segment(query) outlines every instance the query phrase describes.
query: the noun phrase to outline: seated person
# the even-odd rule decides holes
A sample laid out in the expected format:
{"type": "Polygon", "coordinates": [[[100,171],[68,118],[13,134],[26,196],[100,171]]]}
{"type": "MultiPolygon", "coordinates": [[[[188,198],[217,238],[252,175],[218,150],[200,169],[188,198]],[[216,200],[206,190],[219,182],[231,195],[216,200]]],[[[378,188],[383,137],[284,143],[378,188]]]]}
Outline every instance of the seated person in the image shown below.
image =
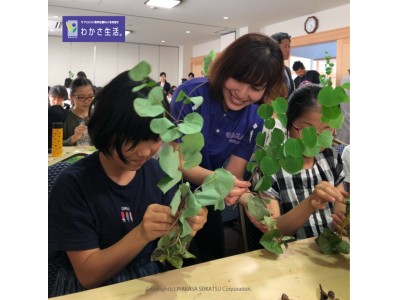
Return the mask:
{"type": "MultiPolygon", "coordinates": [[[[321,149],[321,152],[314,157],[304,157],[303,169],[297,174],[293,175],[282,169],[272,176],[272,187],[264,193],[267,198],[271,200],[267,207],[273,217],[277,219],[277,226],[283,235],[296,235],[297,240],[317,236],[322,232],[324,227],[333,227],[333,214],[345,214],[345,199],[348,195],[341,183],[335,186],[343,177],[343,169],[341,157],[336,151],[331,148],[321,149]]],[[[315,84],[310,84],[295,90],[289,99],[287,113],[287,133],[289,137],[294,138],[301,137],[301,130],[306,127],[314,126],[319,133],[325,130],[335,131],[321,121],[321,108],[318,102],[317,97],[321,87],[315,84]]],[[[246,209],[247,214],[251,222],[264,233],[268,229],[256,220],[246,209]]],[[[243,194],[239,202],[244,205],[247,200],[243,194]]]]}
{"type": "MultiPolygon", "coordinates": [[[[171,212],[169,205],[175,192],[174,188],[164,194],[156,185],[164,175],[158,163],[152,156],[162,144],[159,135],[152,132],[150,128],[151,117],[144,118],[137,115],[133,107],[134,99],[147,97],[150,89],[146,88],[133,94],[132,89],[144,82],[135,82],[130,79],[126,70],[115,78],[96,96],[96,107],[88,125],[89,132],[97,151],[76,162],[62,171],[58,176],[51,191],[48,208],[49,259],[58,261],[61,266],[51,296],[58,296],[116,283],[158,273],[165,270],[163,265],[150,259],[151,255],[157,244],[157,239],[167,234],[175,220],[171,212]]],[[[206,223],[207,209],[203,207],[198,214],[188,220],[194,235],[206,223]]]]}
{"type": "Polygon", "coordinates": [[[49,89],[48,97],[50,106],[48,109],[48,148],[50,149],[52,146],[52,124],[55,122],[59,122],[64,123],[66,119],[68,113],[67,109],[63,107],[63,101],[68,99],[68,94],[67,90],[64,86],[60,85],[55,85],[49,89]]]}
{"type": "Polygon", "coordinates": [[[91,144],[87,134],[87,123],[89,119],[89,112],[91,108],[95,93],[94,87],[89,79],[78,77],[71,83],[71,100],[74,102],[74,106],[70,109],[65,121],[63,131],[63,146],[74,146],[83,142],[87,145],[91,144]]]}

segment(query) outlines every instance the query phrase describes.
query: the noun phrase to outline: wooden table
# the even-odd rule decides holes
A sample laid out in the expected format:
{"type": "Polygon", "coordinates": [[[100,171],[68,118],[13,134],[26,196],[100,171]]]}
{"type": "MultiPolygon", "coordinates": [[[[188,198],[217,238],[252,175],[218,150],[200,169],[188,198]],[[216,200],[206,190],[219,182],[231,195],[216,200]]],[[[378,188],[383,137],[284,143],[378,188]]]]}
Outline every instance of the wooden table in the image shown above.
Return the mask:
{"type": "Polygon", "coordinates": [[[313,238],[290,243],[288,249],[284,250],[284,254],[277,256],[264,250],[258,250],[188,267],[137,279],[118,284],[55,298],[68,300],[73,299],[79,300],[100,299],[116,300],[141,299],[160,299],[164,300],[175,299],[249,299],[276,300],[281,299],[282,292],[287,294],[291,300],[303,299],[307,300],[320,299],[319,283],[327,293],[331,289],[340,300],[350,300],[350,256],[341,254],[335,255],[323,255],[320,251],[313,238]]]}
{"type": "Polygon", "coordinates": [[[61,157],[52,157],[51,153],[48,154],[48,166],[50,166],[54,164],[71,158],[75,156],[82,155],[87,155],[92,153],[96,150],[94,146],[63,146],[63,152],[61,157]]]}

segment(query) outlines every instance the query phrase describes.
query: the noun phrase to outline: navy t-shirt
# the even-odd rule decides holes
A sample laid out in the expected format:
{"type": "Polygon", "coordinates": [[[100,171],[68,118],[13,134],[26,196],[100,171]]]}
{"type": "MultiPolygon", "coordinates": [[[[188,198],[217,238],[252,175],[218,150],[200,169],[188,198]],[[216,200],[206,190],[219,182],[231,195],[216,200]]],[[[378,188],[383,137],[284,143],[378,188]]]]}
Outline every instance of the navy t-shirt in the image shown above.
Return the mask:
{"type": "MultiPolygon", "coordinates": [[[[105,173],[100,163],[98,151],[73,164],[60,173],[53,186],[49,200],[48,221],[49,257],[65,257],[65,251],[84,250],[96,248],[104,249],[114,244],[134,228],[139,225],[148,206],[154,203],[164,205],[169,205],[175,191],[175,187],[165,194],[156,186],[164,174],[160,168],[158,161],[152,159],[145,163],[137,172],[133,180],[125,186],[121,186],[112,181],[105,173]]],[[[132,266],[143,266],[150,261],[151,252],[155,249],[157,241],[152,241],[131,262],[132,266]]]]}
{"type": "Polygon", "coordinates": [[[209,170],[214,170],[223,166],[226,161],[232,154],[248,161],[253,153],[255,145],[255,139],[258,132],[262,130],[263,126],[263,121],[257,114],[258,104],[249,105],[238,111],[224,111],[222,101],[211,98],[209,81],[204,77],[198,77],[187,81],[178,87],[171,102],[171,112],[174,117],[181,120],[188,114],[194,111],[198,112],[203,117],[204,123],[202,130],[205,142],[205,144],[201,152],[203,159],[200,165],[209,170]],[[193,104],[188,104],[184,105],[183,102],[175,102],[175,99],[182,89],[188,97],[202,96],[204,101],[201,106],[194,110],[193,104]]]}

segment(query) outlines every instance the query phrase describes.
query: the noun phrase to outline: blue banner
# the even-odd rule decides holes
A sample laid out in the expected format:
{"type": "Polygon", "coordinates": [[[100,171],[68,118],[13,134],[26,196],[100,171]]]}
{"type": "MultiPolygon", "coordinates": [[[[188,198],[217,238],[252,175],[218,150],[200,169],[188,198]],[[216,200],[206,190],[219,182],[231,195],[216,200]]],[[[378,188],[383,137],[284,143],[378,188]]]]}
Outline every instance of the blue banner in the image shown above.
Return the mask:
{"type": "Polygon", "coordinates": [[[62,28],[63,42],[125,42],[125,16],[63,16],[62,28]]]}

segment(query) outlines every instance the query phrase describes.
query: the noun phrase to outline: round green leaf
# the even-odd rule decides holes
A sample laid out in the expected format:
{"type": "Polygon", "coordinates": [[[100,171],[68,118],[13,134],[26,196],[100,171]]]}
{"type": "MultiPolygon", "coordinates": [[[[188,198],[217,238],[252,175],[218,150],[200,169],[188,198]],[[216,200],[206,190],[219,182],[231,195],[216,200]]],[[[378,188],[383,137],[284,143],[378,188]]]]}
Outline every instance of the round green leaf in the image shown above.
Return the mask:
{"type": "Polygon", "coordinates": [[[296,157],[288,156],[280,161],[281,167],[286,171],[291,174],[295,174],[301,171],[303,167],[303,163],[304,163],[303,157],[296,157]]]}
{"type": "Polygon", "coordinates": [[[260,150],[256,150],[254,154],[254,158],[257,163],[259,163],[264,156],[268,154],[267,153],[264,149],[258,149],[260,150]]]}
{"type": "Polygon", "coordinates": [[[275,119],[271,117],[271,118],[266,119],[264,122],[264,126],[268,129],[273,129],[275,126],[275,119]]]}
{"type": "Polygon", "coordinates": [[[246,171],[252,173],[253,173],[254,169],[255,169],[256,165],[255,163],[250,161],[250,162],[247,163],[246,167],[246,171]]]}
{"type": "Polygon", "coordinates": [[[327,148],[332,146],[332,141],[333,139],[331,131],[325,130],[321,132],[321,133],[318,137],[317,145],[320,147],[327,148]]]}
{"type": "Polygon", "coordinates": [[[285,136],[282,130],[277,128],[274,128],[271,134],[271,140],[270,144],[273,145],[279,145],[283,143],[285,139],[285,136]]]}
{"type": "Polygon", "coordinates": [[[280,166],[278,160],[268,156],[266,156],[261,160],[260,164],[260,168],[263,174],[264,175],[269,176],[274,174],[277,173],[280,168],[280,166]]]}
{"type": "Polygon", "coordinates": [[[285,142],[284,147],[284,149],[287,156],[300,157],[304,156],[303,155],[303,152],[305,148],[303,143],[300,139],[296,139],[290,138],[285,142]]]}
{"type": "Polygon", "coordinates": [[[341,110],[339,105],[331,107],[324,106],[323,105],[321,109],[322,115],[326,118],[331,119],[335,119],[339,117],[341,113],[341,110]]]}
{"type": "Polygon", "coordinates": [[[153,104],[147,99],[140,98],[136,98],[134,102],[134,108],[137,114],[142,117],[154,117],[158,116],[164,112],[164,108],[161,103],[157,104],[153,104]]]}
{"type": "Polygon", "coordinates": [[[160,137],[164,142],[168,143],[177,139],[181,137],[182,133],[175,127],[168,129],[165,133],[161,134],[160,137]]]}
{"type": "Polygon", "coordinates": [[[304,149],[303,155],[307,157],[313,157],[317,155],[320,151],[321,150],[319,146],[317,144],[313,147],[309,147],[305,146],[305,151],[304,149]]]}
{"type": "Polygon", "coordinates": [[[198,108],[202,104],[204,99],[203,98],[202,96],[198,96],[194,97],[190,97],[190,102],[194,103],[196,108],[198,108]]]}
{"type": "Polygon", "coordinates": [[[182,139],[182,143],[180,145],[181,152],[184,156],[187,153],[192,153],[200,151],[204,146],[204,137],[202,133],[200,132],[196,132],[198,133],[184,135],[182,139]]]}
{"type": "Polygon", "coordinates": [[[321,105],[330,106],[331,106],[330,103],[331,96],[333,92],[333,88],[329,86],[325,86],[327,87],[322,88],[319,93],[318,96],[318,100],[321,105]]]}
{"type": "Polygon", "coordinates": [[[164,90],[160,87],[162,86],[154,86],[156,87],[152,88],[148,96],[148,98],[152,104],[155,104],[162,105],[162,102],[164,98],[163,91],[164,90]]]}
{"type": "Polygon", "coordinates": [[[342,125],[345,119],[343,115],[344,114],[340,114],[336,119],[332,119],[328,120],[328,125],[332,128],[339,129],[342,125]]]}
{"type": "Polygon", "coordinates": [[[178,124],[178,130],[183,133],[186,134],[191,134],[195,133],[200,132],[203,126],[203,120],[202,116],[198,113],[197,112],[193,112],[187,115],[186,115],[183,121],[183,123],[178,124]]]}
{"type": "Polygon", "coordinates": [[[302,129],[301,134],[302,132],[302,139],[306,147],[310,147],[311,148],[315,146],[317,142],[317,135],[315,127],[311,126],[312,127],[307,127],[302,129]]]}
{"type": "Polygon", "coordinates": [[[150,127],[153,133],[162,134],[166,132],[169,128],[175,126],[170,120],[164,117],[162,118],[153,119],[150,123],[150,127]]]}
{"type": "Polygon", "coordinates": [[[271,187],[271,183],[270,176],[264,176],[260,178],[255,187],[254,190],[258,192],[261,191],[266,191],[271,187]]]}
{"type": "Polygon", "coordinates": [[[200,164],[202,160],[202,154],[199,152],[195,152],[191,153],[182,153],[184,162],[183,168],[187,170],[200,165],[200,164]]]}
{"type": "Polygon", "coordinates": [[[178,151],[174,151],[172,146],[168,144],[160,151],[159,161],[161,169],[170,177],[173,178],[178,175],[179,159],[179,155],[178,151]]]}
{"type": "Polygon", "coordinates": [[[272,105],[274,110],[277,114],[285,114],[288,106],[288,103],[286,99],[282,97],[279,97],[272,101],[272,105]]]}
{"type": "Polygon", "coordinates": [[[264,120],[265,120],[272,117],[273,113],[273,107],[271,105],[267,104],[263,103],[265,104],[262,104],[258,107],[257,112],[258,116],[264,120]]]}
{"type": "Polygon", "coordinates": [[[141,81],[145,78],[151,73],[151,65],[145,61],[142,61],[140,62],[128,72],[128,76],[134,81],[141,81]]]}
{"type": "Polygon", "coordinates": [[[265,144],[266,132],[261,132],[261,131],[257,133],[256,140],[256,145],[261,146],[259,147],[264,147],[265,144]]]}
{"type": "Polygon", "coordinates": [[[286,114],[277,114],[277,117],[281,123],[284,128],[288,127],[287,126],[287,119],[286,114]]]}

